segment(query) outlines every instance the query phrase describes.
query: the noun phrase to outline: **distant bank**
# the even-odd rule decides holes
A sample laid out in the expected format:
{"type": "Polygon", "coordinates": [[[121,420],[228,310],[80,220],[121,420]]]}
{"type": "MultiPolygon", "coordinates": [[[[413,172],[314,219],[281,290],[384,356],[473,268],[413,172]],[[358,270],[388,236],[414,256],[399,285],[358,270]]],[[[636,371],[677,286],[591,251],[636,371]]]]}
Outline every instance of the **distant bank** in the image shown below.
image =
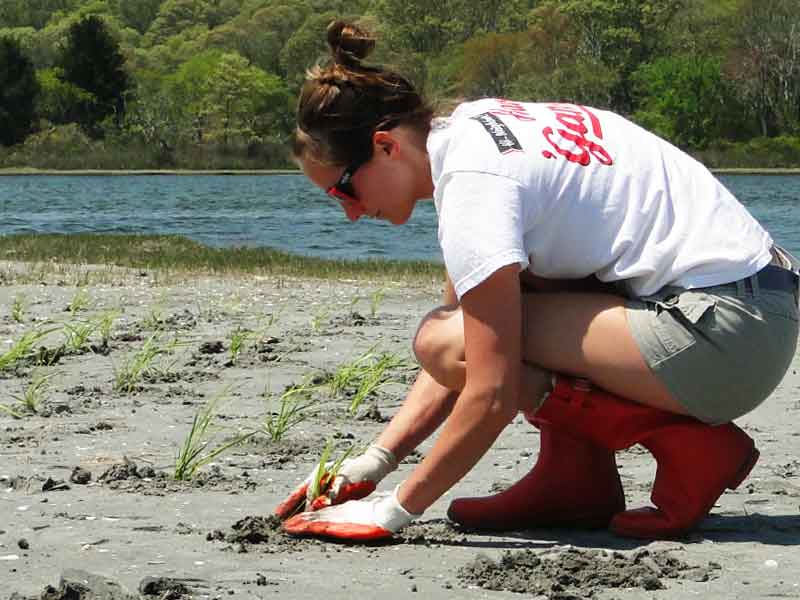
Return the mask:
{"type": "MultiPolygon", "coordinates": [[[[296,175],[302,172],[296,169],[248,170],[165,170],[152,169],[140,170],[58,170],[27,168],[6,168],[0,170],[0,176],[50,175],[67,176],[189,176],[216,175],[296,175]]],[[[800,175],[800,168],[718,168],[710,169],[712,173],[722,175],[800,175]]]]}

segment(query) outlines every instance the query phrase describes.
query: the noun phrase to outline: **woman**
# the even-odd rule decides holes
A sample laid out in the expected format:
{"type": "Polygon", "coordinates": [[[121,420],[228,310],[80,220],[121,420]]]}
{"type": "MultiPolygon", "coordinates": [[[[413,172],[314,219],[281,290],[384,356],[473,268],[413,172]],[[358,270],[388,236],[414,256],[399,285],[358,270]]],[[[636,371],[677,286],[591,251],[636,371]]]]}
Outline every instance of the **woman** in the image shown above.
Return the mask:
{"type": "MultiPolygon", "coordinates": [[[[739,486],[759,457],[752,439],[730,421],[757,407],[779,383],[794,355],[798,332],[798,278],[784,252],[775,247],[770,236],[705,168],[676,148],[613,113],[571,104],[525,104],[492,98],[463,104],[447,119],[439,119],[407,80],[393,72],[362,64],[375,40],[355,26],[335,21],[327,31],[334,62],[311,71],[300,96],[294,153],[308,179],[339,201],[352,222],[364,215],[402,225],[420,200],[434,198],[448,279],[443,306],[424,317],[413,344],[422,369],[404,404],[373,446],[342,469],[329,493],[283,523],[287,532],[351,539],[386,538],[418,516],[471,469],[520,410],[541,433],[541,449],[532,471],[508,490],[492,497],[455,499],[447,514],[465,526],[492,530],[553,526],[607,527],[621,535],[650,538],[679,537],[700,523],[725,489],[739,486]],[[627,510],[613,453],[637,443],[645,445],[658,463],[650,508],[627,510]],[[444,428],[428,456],[392,494],[367,496],[390,470],[444,421],[444,428]]],[[[308,485],[301,486],[275,512],[285,518],[304,503],[308,485]]]]}

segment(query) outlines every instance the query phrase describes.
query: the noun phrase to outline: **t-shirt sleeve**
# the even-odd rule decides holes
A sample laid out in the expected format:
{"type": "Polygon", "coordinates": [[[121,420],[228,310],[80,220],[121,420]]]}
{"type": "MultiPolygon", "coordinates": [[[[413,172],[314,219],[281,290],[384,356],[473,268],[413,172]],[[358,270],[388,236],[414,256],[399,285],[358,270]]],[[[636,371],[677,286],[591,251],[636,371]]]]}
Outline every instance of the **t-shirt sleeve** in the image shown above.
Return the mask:
{"type": "Polygon", "coordinates": [[[446,175],[442,183],[439,201],[439,239],[443,254],[445,265],[459,299],[467,292],[481,283],[499,269],[511,264],[518,264],[521,271],[529,265],[523,242],[523,212],[521,188],[517,182],[507,177],[483,172],[456,172],[446,175]]]}

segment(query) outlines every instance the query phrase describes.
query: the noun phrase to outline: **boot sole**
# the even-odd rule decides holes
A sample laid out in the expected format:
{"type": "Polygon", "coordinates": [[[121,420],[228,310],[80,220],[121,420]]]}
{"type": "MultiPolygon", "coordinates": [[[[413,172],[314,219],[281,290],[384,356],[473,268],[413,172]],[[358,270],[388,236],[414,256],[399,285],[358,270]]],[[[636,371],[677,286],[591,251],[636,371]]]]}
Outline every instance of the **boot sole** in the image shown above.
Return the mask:
{"type": "Polygon", "coordinates": [[[749,475],[760,457],[760,453],[753,443],[747,457],[741,465],[732,479],[728,484],[724,485],[720,491],[716,496],[705,508],[703,512],[703,516],[695,522],[684,528],[667,531],[655,532],[649,534],[646,532],[626,529],[618,526],[611,525],[610,530],[613,533],[620,536],[642,539],[672,539],[684,536],[697,526],[710,512],[716,502],[723,493],[725,489],[736,490],[744,481],[749,475]]]}

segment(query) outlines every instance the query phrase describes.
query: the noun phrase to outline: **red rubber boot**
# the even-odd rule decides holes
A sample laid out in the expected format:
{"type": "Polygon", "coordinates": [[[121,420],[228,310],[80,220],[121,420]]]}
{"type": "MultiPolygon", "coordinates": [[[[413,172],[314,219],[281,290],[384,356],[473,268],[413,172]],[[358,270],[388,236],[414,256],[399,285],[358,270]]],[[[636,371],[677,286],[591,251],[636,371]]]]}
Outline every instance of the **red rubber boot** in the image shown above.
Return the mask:
{"type": "Polygon", "coordinates": [[[691,417],[674,414],[631,402],[587,385],[584,381],[559,378],[554,390],[545,401],[536,416],[573,431],[610,450],[620,450],[639,443],[649,450],[657,461],[657,471],[651,498],[655,508],[645,508],[621,512],[611,520],[610,529],[619,535],[649,539],[677,538],[697,526],[726,488],[735,489],[746,478],[758,459],[759,453],[750,437],[734,424],[711,426],[691,417]]]}
{"type": "Polygon", "coordinates": [[[625,500],[613,453],[595,444],[559,430],[542,419],[529,421],[540,429],[540,450],[535,464],[529,473],[511,487],[496,495],[455,499],[449,506],[448,517],[453,521],[470,528],[485,530],[510,530],[555,527],[606,528],[614,514],[625,510],[625,500]]]}

